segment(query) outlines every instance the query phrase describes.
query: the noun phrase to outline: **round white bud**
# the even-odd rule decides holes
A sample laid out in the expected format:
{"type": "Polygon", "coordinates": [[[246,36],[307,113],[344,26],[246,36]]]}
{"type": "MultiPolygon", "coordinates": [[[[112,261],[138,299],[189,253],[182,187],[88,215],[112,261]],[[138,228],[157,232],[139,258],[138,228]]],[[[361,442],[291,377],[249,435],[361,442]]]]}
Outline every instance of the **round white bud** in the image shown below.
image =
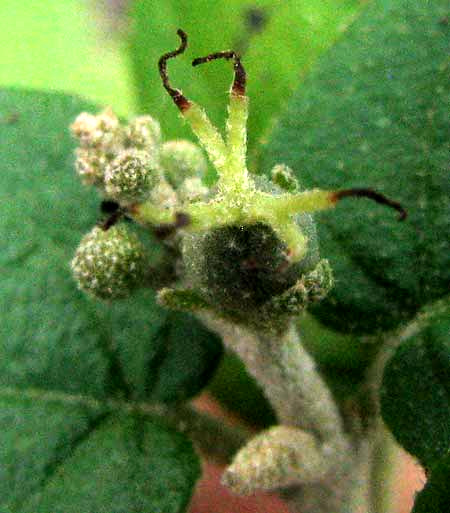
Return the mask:
{"type": "Polygon", "coordinates": [[[104,154],[94,149],[77,148],[75,152],[76,157],[75,164],[76,173],[81,177],[83,183],[87,185],[103,186],[105,170],[108,164],[108,161],[104,154]]]}
{"type": "Polygon", "coordinates": [[[122,142],[122,134],[119,121],[111,109],[107,109],[97,115],[84,112],[79,115],[71,126],[71,132],[80,142],[80,146],[84,148],[94,148],[101,149],[105,152],[110,152],[122,142]]]}
{"type": "Polygon", "coordinates": [[[80,289],[92,296],[101,299],[114,299],[128,296],[130,292],[138,286],[144,276],[146,259],[144,247],[135,234],[129,231],[125,225],[116,225],[106,230],[96,227],[82,239],[71,263],[72,271],[80,289]]]}
{"type": "Polygon", "coordinates": [[[161,143],[161,131],[159,122],[152,117],[147,115],[148,116],[140,116],[133,119],[125,129],[126,145],[130,147],[134,147],[138,149],[146,150],[152,153],[159,151],[159,147],[161,143]]]}
{"type": "Polygon", "coordinates": [[[131,148],[119,153],[117,157],[108,165],[104,177],[106,194],[121,203],[131,203],[143,200],[160,180],[161,174],[156,164],[148,152],[131,148]]]}

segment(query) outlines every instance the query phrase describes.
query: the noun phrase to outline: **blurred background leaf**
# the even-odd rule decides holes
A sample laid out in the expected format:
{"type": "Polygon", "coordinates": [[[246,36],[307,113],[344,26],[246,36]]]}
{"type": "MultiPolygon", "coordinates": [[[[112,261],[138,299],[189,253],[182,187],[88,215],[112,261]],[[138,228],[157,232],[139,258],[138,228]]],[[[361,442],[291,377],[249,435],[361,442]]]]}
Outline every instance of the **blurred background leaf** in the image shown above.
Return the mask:
{"type": "Polygon", "coordinates": [[[126,61],[122,56],[120,43],[111,31],[104,30],[108,27],[100,23],[103,19],[100,11],[94,8],[95,4],[90,0],[22,0],[1,0],[0,5],[0,16],[2,29],[0,33],[0,86],[21,86],[29,88],[76,93],[104,105],[111,105],[118,114],[128,114],[134,104],[126,61]]]}
{"type": "Polygon", "coordinates": [[[72,401],[57,400],[43,401],[41,397],[26,398],[26,394],[7,397],[2,389],[0,393],[0,424],[2,432],[2,443],[0,447],[0,509],[9,513],[77,513],[84,511],[103,513],[127,513],[131,511],[148,511],[166,513],[183,513],[189,502],[193,487],[200,472],[199,463],[190,443],[184,436],[154,421],[131,415],[116,415],[72,401]]]}
{"type": "Polygon", "coordinates": [[[450,452],[450,302],[446,302],[428,315],[425,327],[402,342],[386,365],[381,391],[381,413],[385,422],[399,443],[419,460],[428,471],[450,452]]]}
{"type": "Polygon", "coordinates": [[[449,508],[450,500],[450,490],[449,486],[450,480],[450,452],[431,470],[431,474],[423,490],[416,497],[412,513],[447,513],[449,508]]]}

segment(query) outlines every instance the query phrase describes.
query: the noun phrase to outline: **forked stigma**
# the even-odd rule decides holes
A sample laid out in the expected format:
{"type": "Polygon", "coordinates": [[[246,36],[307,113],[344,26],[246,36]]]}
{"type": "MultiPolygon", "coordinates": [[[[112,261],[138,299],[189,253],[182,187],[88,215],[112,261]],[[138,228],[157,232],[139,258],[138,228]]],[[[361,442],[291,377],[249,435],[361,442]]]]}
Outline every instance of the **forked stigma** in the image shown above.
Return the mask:
{"type": "Polygon", "coordinates": [[[231,51],[225,51],[215,52],[208,55],[204,57],[195,58],[192,62],[192,66],[196,66],[205,63],[218,59],[224,59],[228,60],[233,59],[233,66],[235,74],[234,79],[232,86],[231,92],[236,95],[241,96],[245,96],[246,77],[246,73],[239,56],[236,52],[229,50],[231,51]]]}
{"type": "Polygon", "coordinates": [[[390,199],[378,192],[368,188],[352,188],[350,189],[345,189],[338,191],[332,193],[331,198],[332,201],[335,202],[347,197],[365,197],[370,199],[380,204],[385,205],[398,211],[399,212],[399,216],[398,220],[401,221],[405,220],[407,216],[407,212],[402,205],[398,202],[390,199]]]}
{"type": "Polygon", "coordinates": [[[187,47],[188,39],[187,34],[182,30],[178,28],[177,34],[180,38],[180,44],[178,48],[170,52],[163,54],[160,58],[158,64],[159,73],[164,87],[182,113],[189,108],[191,104],[188,99],[184,96],[180,90],[172,87],[169,80],[167,69],[167,61],[172,58],[184,53],[187,47]]]}

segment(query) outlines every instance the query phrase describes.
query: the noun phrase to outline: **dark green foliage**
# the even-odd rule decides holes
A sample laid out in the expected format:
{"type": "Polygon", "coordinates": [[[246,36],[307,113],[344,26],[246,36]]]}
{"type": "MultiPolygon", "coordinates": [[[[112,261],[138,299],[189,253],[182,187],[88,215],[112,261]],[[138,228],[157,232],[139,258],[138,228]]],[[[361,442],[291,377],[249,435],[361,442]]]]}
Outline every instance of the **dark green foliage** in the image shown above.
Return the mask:
{"type": "Polygon", "coordinates": [[[448,513],[450,506],[450,453],[440,461],[432,470],[428,481],[423,490],[417,496],[412,513],[448,513]]]}
{"type": "Polygon", "coordinates": [[[230,352],[226,352],[213,378],[208,386],[208,390],[224,405],[232,411],[238,414],[240,418],[245,420],[253,426],[268,427],[277,423],[276,416],[270,404],[264,395],[260,387],[253,377],[249,374],[241,360],[235,354],[230,352]]]}
{"type": "Polygon", "coordinates": [[[381,412],[384,420],[398,441],[404,448],[417,457],[424,467],[428,470],[449,452],[450,446],[450,312],[448,308],[438,315],[432,316],[429,326],[402,343],[388,363],[384,372],[381,394],[381,412]]]}
{"type": "MultiPolygon", "coordinates": [[[[112,475],[103,493],[104,510],[92,498],[95,489],[99,494],[97,477],[103,480],[126,446],[119,446],[111,462],[106,440],[119,440],[129,429],[130,419],[123,418],[97,432],[96,422],[99,414],[61,405],[55,413],[47,412],[46,394],[54,393],[87,399],[112,399],[173,402],[183,400],[197,393],[207,382],[221,355],[220,341],[189,316],[171,314],[157,306],[152,290],[142,290],[133,298],[108,304],[92,301],[77,289],[68,266],[80,239],[98,221],[100,200],[92,189],[81,186],[73,168],[73,145],[67,128],[81,110],[96,112],[98,108],[65,95],[18,91],[0,91],[0,111],[4,117],[11,116],[12,121],[0,123],[0,151],[2,166],[0,177],[0,231],[3,243],[0,250],[1,282],[0,309],[2,313],[0,328],[0,400],[7,399],[8,394],[34,393],[33,404],[11,403],[0,419],[3,434],[17,423],[17,437],[3,438],[0,453],[0,471],[5,490],[1,495],[2,504],[31,503],[6,509],[8,513],[35,511],[68,512],[71,494],[63,492],[63,478],[52,475],[47,488],[40,485],[47,483],[47,465],[52,466],[56,457],[64,469],[64,475],[71,475],[79,487],[86,487],[86,503],[73,502],[72,511],[131,511],[157,502],[151,488],[149,452],[155,454],[154,468],[158,468],[159,489],[171,482],[171,471],[164,469],[166,455],[156,456],[159,450],[165,451],[161,441],[166,438],[178,448],[177,435],[137,420],[138,429],[161,432],[161,440],[142,442],[146,448],[141,458],[124,460],[124,468],[112,475]],[[82,468],[83,453],[71,452],[72,443],[82,437],[89,446],[92,435],[98,437],[100,452],[88,460],[97,464],[87,473],[88,459],[82,468]],[[133,490],[126,490],[138,476],[142,483],[133,490]],[[17,470],[10,466],[16,460],[17,470]]],[[[185,478],[168,503],[162,502],[151,511],[180,511],[188,499],[197,473],[195,456],[191,453],[189,465],[183,463],[185,456],[174,448],[172,464],[185,478]]]]}
{"type": "Polygon", "coordinates": [[[0,450],[0,510],[6,513],[75,513],[92,511],[98,513],[127,513],[131,511],[150,511],[157,513],[176,513],[184,511],[191,494],[192,486],[199,474],[198,462],[190,443],[181,435],[151,421],[136,417],[108,414],[101,410],[70,403],[44,402],[39,396],[29,400],[18,397],[3,397],[0,401],[0,423],[2,431],[2,442],[0,450]]]}
{"type": "Polygon", "coordinates": [[[424,3],[405,0],[378,0],[371,3],[338,43],[318,63],[290,102],[266,149],[262,161],[263,169],[268,171],[276,163],[283,162],[293,168],[305,188],[317,186],[328,190],[362,186],[372,187],[401,202],[409,212],[409,218],[400,225],[393,213],[366,200],[346,200],[333,211],[316,216],[322,257],[329,258],[337,283],[328,298],[312,309],[324,324],[345,332],[369,333],[389,329],[410,318],[424,305],[448,293],[449,274],[450,184],[448,179],[449,127],[448,105],[449,101],[448,74],[449,24],[441,22],[448,13],[448,3],[443,0],[424,3]]]}

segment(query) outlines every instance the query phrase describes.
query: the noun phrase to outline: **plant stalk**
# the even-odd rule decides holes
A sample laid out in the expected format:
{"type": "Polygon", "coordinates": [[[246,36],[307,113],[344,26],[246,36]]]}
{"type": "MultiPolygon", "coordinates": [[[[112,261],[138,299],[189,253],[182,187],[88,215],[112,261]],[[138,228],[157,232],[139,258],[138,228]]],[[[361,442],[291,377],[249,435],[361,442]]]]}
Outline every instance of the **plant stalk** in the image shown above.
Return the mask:
{"type": "Polygon", "coordinates": [[[280,423],[279,430],[284,437],[276,440],[276,428],[272,428],[256,437],[241,449],[224,475],[224,483],[238,493],[251,493],[258,489],[276,489],[286,501],[293,513],[360,513],[360,507],[367,507],[368,461],[367,444],[359,439],[351,440],[345,432],[340,414],[331,393],[316,368],[314,360],[303,347],[293,323],[285,333],[262,332],[256,333],[245,327],[235,325],[203,313],[200,318],[211,329],[220,334],[226,346],[236,352],[260,385],[275,410],[280,423]],[[293,449],[287,441],[287,428],[294,428],[298,440],[305,442],[293,449]],[[306,463],[318,457],[323,462],[322,466],[318,465],[316,479],[306,463]],[[315,441],[316,453],[310,442],[311,434],[315,441]],[[362,492],[355,495],[355,489],[362,492]]]}

